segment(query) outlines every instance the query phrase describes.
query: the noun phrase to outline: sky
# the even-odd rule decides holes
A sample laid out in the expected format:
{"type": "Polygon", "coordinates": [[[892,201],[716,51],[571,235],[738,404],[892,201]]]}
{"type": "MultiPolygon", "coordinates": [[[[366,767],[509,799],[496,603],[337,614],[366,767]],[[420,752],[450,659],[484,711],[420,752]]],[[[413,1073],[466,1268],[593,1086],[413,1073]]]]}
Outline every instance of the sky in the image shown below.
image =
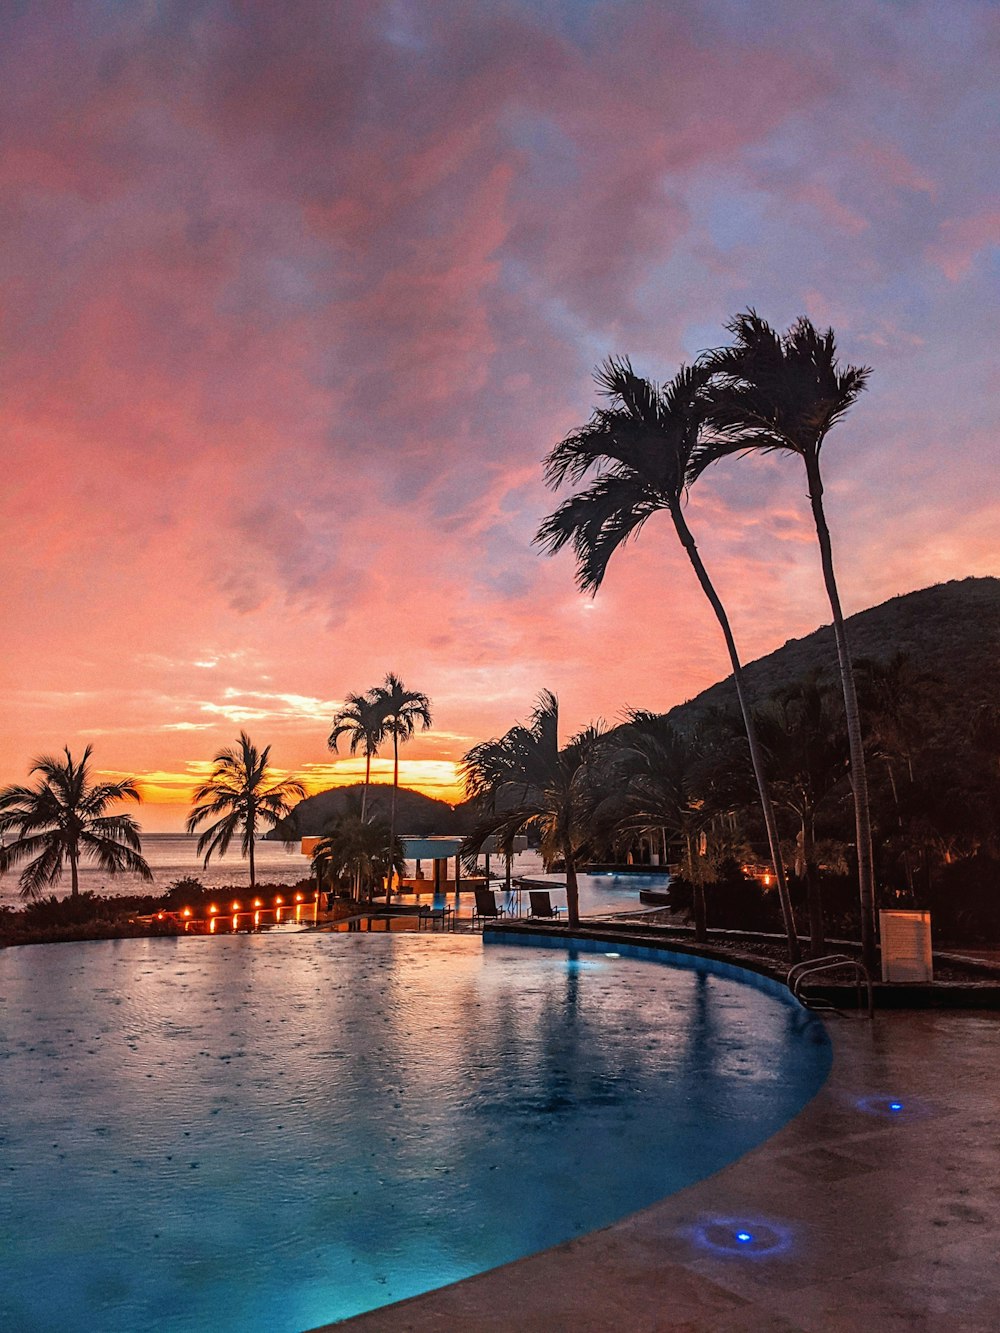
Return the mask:
{"type": "MultiPolygon", "coordinates": [[[[470,745],[525,719],[543,687],[559,695],[564,733],[635,707],[666,710],[729,672],[722,638],[664,515],[615,555],[596,599],[576,591],[572,556],[543,557],[531,544],[540,520],[563,498],[544,489],[540,460],[594,405],[593,367],[614,352],[659,381],[725,336],[724,321],[749,304],[780,328],[801,314],[835,327],[843,360],[872,366],[870,388],[823,448],[828,511],[846,612],[946,579],[999,573],[998,409],[1000,9],[990,0],[846,0],[834,6],[779,0],[126,0],[30,1],[0,10],[0,411],[1,555],[0,784],[25,781],[34,756],[92,745],[98,773],[140,779],[145,830],[180,829],[193,785],[242,728],[312,790],[358,778],[363,766],[326,748],[333,711],[392,671],[429,696],[435,725],[404,748],[403,784],[456,800],[455,764],[470,745]]],[[[693,488],[687,514],[748,661],[829,621],[800,465],[793,459],[729,460],[693,488]]]]}

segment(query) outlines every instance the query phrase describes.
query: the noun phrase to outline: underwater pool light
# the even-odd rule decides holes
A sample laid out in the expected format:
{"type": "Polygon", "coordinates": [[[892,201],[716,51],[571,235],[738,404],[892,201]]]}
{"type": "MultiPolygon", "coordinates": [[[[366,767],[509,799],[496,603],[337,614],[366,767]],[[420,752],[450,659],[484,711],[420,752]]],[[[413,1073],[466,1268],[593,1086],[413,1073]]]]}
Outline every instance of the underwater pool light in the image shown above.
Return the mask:
{"type": "Polygon", "coordinates": [[[752,1234],[746,1231],[740,1231],[736,1233],[736,1240],[741,1243],[748,1243],[752,1242],[753,1238],[752,1234]]]}
{"type": "Polygon", "coordinates": [[[897,1101],[890,1101],[887,1108],[892,1112],[900,1112],[903,1108],[902,1103],[897,1101]]]}

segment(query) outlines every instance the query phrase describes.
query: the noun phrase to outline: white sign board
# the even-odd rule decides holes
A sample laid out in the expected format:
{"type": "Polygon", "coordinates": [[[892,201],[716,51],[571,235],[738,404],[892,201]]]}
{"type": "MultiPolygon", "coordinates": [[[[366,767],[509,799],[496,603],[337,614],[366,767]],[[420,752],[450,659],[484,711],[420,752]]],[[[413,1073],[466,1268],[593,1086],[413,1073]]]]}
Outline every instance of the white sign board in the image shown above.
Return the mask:
{"type": "Polygon", "coordinates": [[[930,912],[893,910],[879,912],[882,962],[882,981],[887,982],[930,982],[933,978],[930,912]]]}

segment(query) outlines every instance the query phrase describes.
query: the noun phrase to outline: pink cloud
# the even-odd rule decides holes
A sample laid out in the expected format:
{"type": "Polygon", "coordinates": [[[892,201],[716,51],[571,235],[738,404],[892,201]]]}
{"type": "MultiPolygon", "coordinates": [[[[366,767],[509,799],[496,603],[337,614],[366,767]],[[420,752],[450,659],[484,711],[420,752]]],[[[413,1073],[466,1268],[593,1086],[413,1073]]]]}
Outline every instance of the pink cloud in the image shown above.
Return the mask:
{"type": "MultiPolygon", "coordinates": [[[[722,642],[665,521],[619,555],[596,602],[577,596],[569,559],[542,561],[530,539],[553,498],[541,487],[540,458],[594,404],[589,368],[610,351],[632,351],[656,377],[721,335],[721,320],[751,299],[779,323],[805,309],[836,324],[849,359],[878,359],[879,383],[831,458],[831,494],[851,596],[907,581],[900,561],[889,578],[864,495],[877,486],[864,461],[883,447],[906,482],[903,513],[953,410],[927,368],[993,318],[989,288],[957,312],[924,260],[956,279],[997,233],[994,205],[970,192],[968,218],[941,221],[939,200],[955,196],[958,170],[975,178],[978,148],[947,119],[965,106],[919,16],[881,15],[878,32],[776,3],[733,22],[714,4],[479,5],[225,4],[190,7],[28,6],[5,20],[0,66],[4,118],[0,336],[5,512],[2,780],[21,778],[25,755],[97,732],[102,764],[178,772],[232,740],[226,690],[330,701],[396,670],[432,695],[448,743],[420,737],[411,754],[437,761],[457,737],[500,733],[544,685],[562,694],[568,727],[631,704],[664,708],[727,671],[722,642]],[[879,65],[889,68],[898,119],[888,124],[879,65]]],[[[766,651],[826,617],[796,470],[746,465],[700,483],[691,510],[748,654],[766,651]]],[[[326,761],[324,726],[308,712],[264,711],[284,767],[326,761]]],[[[939,550],[942,576],[985,561],[977,494],[969,525],[939,550]]],[[[989,439],[992,401],[962,392],[989,439]]],[[[972,476],[972,433],[947,464],[972,476]]],[[[969,38],[970,87],[983,88],[969,38]]]]}
{"type": "Polygon", "coordinates": [[[968,276],[975,262],[984,251],[1000,246],[1000,208],[989,208],[970,216],[945,220],[940,226],[938,238],[928,249],[928,257],[950,281],[957,282],[968,276]]]}

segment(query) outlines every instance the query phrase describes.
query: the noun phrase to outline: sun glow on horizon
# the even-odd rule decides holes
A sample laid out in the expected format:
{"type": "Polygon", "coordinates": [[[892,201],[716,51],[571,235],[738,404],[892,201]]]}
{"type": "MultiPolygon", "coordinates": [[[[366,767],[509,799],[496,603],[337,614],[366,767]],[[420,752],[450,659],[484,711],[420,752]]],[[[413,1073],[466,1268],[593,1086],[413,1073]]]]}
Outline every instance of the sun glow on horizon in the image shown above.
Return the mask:
{"type": "MultiPolygon", "coordinates": [[[[160,770],[130,774],[102,769],[101,779],[120,781],[129,775],[135,778],[143,803],[136,817],[147,833],[182,830],[191,807],[195,789],[211,772],[212,764],[200,761],[187,764],[185,771],[171,772],[160,770]]],[[[464,798],[464,790],[458,774],[458,764],[453,760],[400,758],[399,786],[451,805],[459,804],[464,798]]],[[[354,756],[326,763],[305,764],[298,770],[275,768],[270,771],[274,782],[296,777],[305,785],[307,797],[329,789],[357,785],[365,780],[365,760],[354,756]]],[[[371,762],[371,785],[382,787],[392,785],[393,760],[378,758],[371,762]]]]}

